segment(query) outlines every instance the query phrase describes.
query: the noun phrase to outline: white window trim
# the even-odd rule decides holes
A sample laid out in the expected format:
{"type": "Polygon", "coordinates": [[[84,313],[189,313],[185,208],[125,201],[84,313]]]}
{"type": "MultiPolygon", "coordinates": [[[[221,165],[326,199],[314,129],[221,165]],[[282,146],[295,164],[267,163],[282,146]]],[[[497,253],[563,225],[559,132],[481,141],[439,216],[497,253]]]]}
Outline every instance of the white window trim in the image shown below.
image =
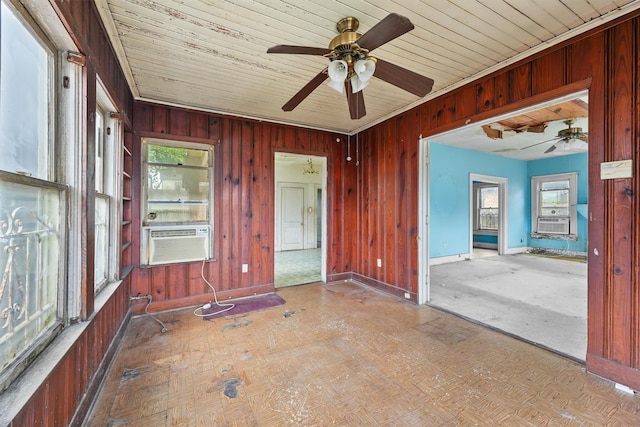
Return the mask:
{"type": "Polygon", "coordinates": [[[533,238],[549,238],[560,239],[569,237],[573,238],[577,237],[578,230],[577,223],[577,211],[576,207],[578,190],[577,185],[577,172],[569,172],[567,173],[536,176],[531,176],[531,234],[533,238]],[[550,181],[559,181],[562,180],[569,180],[569,234],[550,234],[538,233],[537,229],[538,225],[539,211],[539,190],[542,183],[550,181]]]}
{"type": "Polygon", "coordinates": [[[102,194],[96,191],[96,195],[106,196],[109,200],[109,216],[107,280],[99,284],[95,290],[96,294],[109,283],[120,279],[121,236],[122,208],[121,198],[122,192],[123,148],[123,131],[120,121],[112,117],[111,113],[116,111],[115,104],[110,98],[99,77],[97,75],[96,94],[96,105],[104,114],[104,123],[103,156],[104,162],[102,171],[103,177],[103,183],[102,194]]]}

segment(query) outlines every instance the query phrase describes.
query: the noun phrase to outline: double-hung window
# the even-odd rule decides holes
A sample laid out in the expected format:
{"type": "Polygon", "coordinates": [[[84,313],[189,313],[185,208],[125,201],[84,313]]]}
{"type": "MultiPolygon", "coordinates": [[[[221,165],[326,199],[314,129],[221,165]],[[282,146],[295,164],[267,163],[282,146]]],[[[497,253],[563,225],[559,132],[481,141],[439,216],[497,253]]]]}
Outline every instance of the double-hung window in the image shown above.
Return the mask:
{"type": "Polygon", "coordinates": [[[121,185],[119,175],[121,164],[122,134],[119,121],[116,119],[115,108],[102,85],[98,81],[97,90],[97,100],[95,116],[95,136],[94,140],[95,160],[95,230],[94,279],[94,288],[96,294],[108,283],[118,279],[119,263],[119,236],[117,224],[119,224],[121,216],[117,209],[121,185]]]}
{"type": "Polygon", "coordinates": [[[39,35],[33,22],[16,10],[9,1],[0,0],[0,140],[2,148],[0,159],[0,269],[2,273],[0,284],[0,390],[5,389],[28,364],[32,354],[40,350],[55,336],[56,330],[62,326],[62,302],[64,298],[66,215],[67,188],[56,181],[54,137],[55,98],[56,52],[49,42],[39,35]]]}
{"type": "Polygon", "coordinates": [[[476,209],[475,230],[480,231],[497,231],[499,224],[499,186],[492,184],[474,184],[476,209]]]}
{"type": "Polygon", "coordinates": [[[577,234],[577,213],[576,209],[577,197],[577,173],[566,173],[532,177],[532,228],[534,235],[545,235],[568,236],[577,234]]]}

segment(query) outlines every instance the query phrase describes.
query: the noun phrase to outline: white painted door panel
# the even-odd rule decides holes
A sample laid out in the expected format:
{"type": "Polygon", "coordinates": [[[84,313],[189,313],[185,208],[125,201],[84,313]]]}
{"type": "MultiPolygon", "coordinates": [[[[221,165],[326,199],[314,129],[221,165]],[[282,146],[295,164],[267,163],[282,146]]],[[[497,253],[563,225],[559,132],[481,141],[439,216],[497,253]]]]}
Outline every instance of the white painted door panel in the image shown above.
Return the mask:
{"type": "Polygon", "coordinates": [[[280,231],[281,229],[281,250],[299,250],[304,248],[304,186],[281,186],[281,207],[282,217],[280,231]]]}

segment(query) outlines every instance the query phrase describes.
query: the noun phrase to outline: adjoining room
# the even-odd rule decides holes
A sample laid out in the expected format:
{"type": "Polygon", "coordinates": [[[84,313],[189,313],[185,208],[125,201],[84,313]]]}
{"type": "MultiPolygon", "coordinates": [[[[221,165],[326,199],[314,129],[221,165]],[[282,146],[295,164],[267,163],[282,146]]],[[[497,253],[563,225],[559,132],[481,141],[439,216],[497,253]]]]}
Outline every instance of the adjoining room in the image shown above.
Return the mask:
{"type": "Polygon", "coordinates": [[[429,138],[431,215],[430,240],[430,304],[581,361],[585,360],[587,329],[587,261],[588,127],[588,98],[586,92],[550,101],[523,111],[429,138]]]}

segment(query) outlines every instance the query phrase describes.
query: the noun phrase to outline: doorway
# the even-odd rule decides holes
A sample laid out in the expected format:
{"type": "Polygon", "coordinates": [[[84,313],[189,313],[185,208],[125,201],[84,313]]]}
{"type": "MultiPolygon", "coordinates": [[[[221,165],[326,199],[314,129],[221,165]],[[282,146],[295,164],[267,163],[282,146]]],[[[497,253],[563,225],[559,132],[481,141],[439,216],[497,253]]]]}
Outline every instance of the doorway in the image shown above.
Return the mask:
{"type": "Polygon", "coordinates": [[[470,173],[470,205],[469,219],[470,217],[469,258],[491,255],[493,253],[500,255],[507,253],[506,239],[508,224],[507,187],[508,179],[504,177],[493,176],[470,173]]]}
{"type": "Polygon", "coordinates": [[[578,360],[584,360],[586,352],[587,279],[586,275],[587,217],[579,213],[587,206],[588,166],[587,132],[588,92],[584,91],[513,113],[421,140],[421,163],[427,165],[421,172],[420,206],[425,206],[420,223],[425,223],[425,231],[420,232],[420,249],[431,255],[424,260],[426,272],[420,275],[419,287],[431,305],[508,333],[578,360]],[[567,202],[566,211],[577,210],[579,215],[565,214],[578,230],[554,235],[535,228],[544,212],[538,212],[534,200],[545,195],[533,185],[534,178],[578,171],[577,201],[567,202]],[[494,192],[497,185],[498,203],[491,199],[486,213],[493,216],[492,208],[498,210],[497,230],[493,231],[495,241],[482,243],[474,234],[479,228],[480,213],[477,192],[486,187],[487,194],[494,192]],[[475,259],[474,253],[486,245],[502,256],[475,259]],[[506,319],[520,326],[536,326],[537,330],[512,329],[497,321],[506,319]],[[567,128],[580,139],[566,141],[561,136],[567,134],[567,128]],[[558,337],[557,330],[567,335],[558,337]]]}
{"type": "Polygon", "coordinates": [[[322,157],[278,152],[275,156],[275,220],[274,283],[276,288],[316,282],[326,280],[326,253],[324,241],[326,237],[326,203],[324,195],[326,187],[326,159],[322,157]]]}

